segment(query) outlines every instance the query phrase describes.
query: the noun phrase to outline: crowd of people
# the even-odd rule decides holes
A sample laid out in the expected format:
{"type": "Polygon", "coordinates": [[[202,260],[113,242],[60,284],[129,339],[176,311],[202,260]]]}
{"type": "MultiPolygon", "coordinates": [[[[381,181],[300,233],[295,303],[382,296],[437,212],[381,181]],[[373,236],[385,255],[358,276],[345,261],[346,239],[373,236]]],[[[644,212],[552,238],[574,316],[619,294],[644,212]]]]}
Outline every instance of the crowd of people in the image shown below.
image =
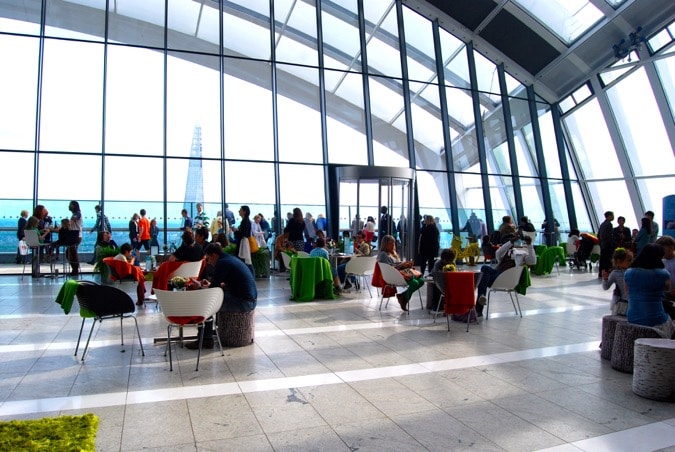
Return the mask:
{"type": "Polygon", "coordinates": [[[604,290],[613,289],[610,305],[610,312],[614,315],[625,315],[630,323],[653,327],[663,338],[671,338],[675,333],[675,264],[675,240],[670,236],[658,237],[659,231],[658,223],[654,222],[654,214],[651,210],[644,213],[639,230],[631,230],[625,226],[625,217],[617,217],[617,226],[613,227],[614,215],[613,211],[606,211],[598,231],[597,239],[600,250],[598,269],[604,290]]]}

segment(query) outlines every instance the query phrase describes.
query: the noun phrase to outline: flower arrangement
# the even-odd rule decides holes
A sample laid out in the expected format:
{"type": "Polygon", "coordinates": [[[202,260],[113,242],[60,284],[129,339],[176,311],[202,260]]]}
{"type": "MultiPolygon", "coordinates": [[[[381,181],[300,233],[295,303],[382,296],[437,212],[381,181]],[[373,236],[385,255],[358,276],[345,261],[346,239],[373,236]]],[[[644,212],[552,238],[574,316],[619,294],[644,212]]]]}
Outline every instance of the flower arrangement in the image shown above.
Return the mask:
{"type": "Polygon", "coordinates": [[[189,280],[190,279],[179,276],[173,276],[170,281],[174,288],[179,289],[181,289],[185,287],[189,280]]]}
{"type": "Polygon", "coordinates": [[[457,270],[455,264],[451,263],[443,266],[442,270],[444,271],[442,272],[453,272],[457,270]]]}

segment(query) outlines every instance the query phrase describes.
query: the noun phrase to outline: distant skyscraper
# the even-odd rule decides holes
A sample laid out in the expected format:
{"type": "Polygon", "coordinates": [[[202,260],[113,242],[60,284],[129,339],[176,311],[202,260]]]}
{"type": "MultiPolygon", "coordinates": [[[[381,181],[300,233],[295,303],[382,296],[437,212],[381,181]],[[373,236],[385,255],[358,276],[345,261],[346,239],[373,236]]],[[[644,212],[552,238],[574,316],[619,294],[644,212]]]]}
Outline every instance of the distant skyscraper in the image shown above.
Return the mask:
{"type": "Polygon", "coordinates": [[[184,207],[192,217],[195,211],[195,205],[199,202],[203,203],[204,197],[203,181],[202,162],[202,152],[201,126],[195,126],[193,133],[186,187],[184,202],[184,207]]]}

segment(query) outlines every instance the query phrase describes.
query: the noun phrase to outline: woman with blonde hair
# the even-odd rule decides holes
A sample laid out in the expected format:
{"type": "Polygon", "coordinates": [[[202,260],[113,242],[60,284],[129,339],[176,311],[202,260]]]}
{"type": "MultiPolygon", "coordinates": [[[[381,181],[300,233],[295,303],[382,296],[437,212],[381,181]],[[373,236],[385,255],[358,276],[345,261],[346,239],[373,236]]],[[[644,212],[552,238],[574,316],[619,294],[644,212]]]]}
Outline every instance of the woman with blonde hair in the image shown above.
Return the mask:
{"type": "Polygon", "coordinates": [[[405,279],[408,285],[407,291],[396,295],[402,310],[408,311],[407,306],[411,296],[415,291],[421,288],[424,284],[424,280],[421,276],[420,272],[413,268],[413,261],[402,261],[396,251],[396,242],[394,237],[390,235],[385,235],[381,241],[380,248],[381,250],[377,258],[378,262],[389,264],[398,270],[405,279]]]}

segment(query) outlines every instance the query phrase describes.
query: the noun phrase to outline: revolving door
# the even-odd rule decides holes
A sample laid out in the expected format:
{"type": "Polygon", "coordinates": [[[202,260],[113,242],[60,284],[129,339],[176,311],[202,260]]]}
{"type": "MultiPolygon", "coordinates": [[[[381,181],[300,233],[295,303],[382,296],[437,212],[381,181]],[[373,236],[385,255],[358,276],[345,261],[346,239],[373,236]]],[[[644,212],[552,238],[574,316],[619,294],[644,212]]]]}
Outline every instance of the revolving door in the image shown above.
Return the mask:
{"type": "Polygon", "coordinates": [[[369,218],[374,221],[376,238],[372,243],[377,251],[382,236],[386,234],[393,235],[397,241],[397,251],[402,259],[413,259],[415,254],[415,239],[417,234],[414,222],[414,171],[408,168],[338,167],[337,172],[340,234],[353,236],[359,231],[363,230],[369,218]]]}

